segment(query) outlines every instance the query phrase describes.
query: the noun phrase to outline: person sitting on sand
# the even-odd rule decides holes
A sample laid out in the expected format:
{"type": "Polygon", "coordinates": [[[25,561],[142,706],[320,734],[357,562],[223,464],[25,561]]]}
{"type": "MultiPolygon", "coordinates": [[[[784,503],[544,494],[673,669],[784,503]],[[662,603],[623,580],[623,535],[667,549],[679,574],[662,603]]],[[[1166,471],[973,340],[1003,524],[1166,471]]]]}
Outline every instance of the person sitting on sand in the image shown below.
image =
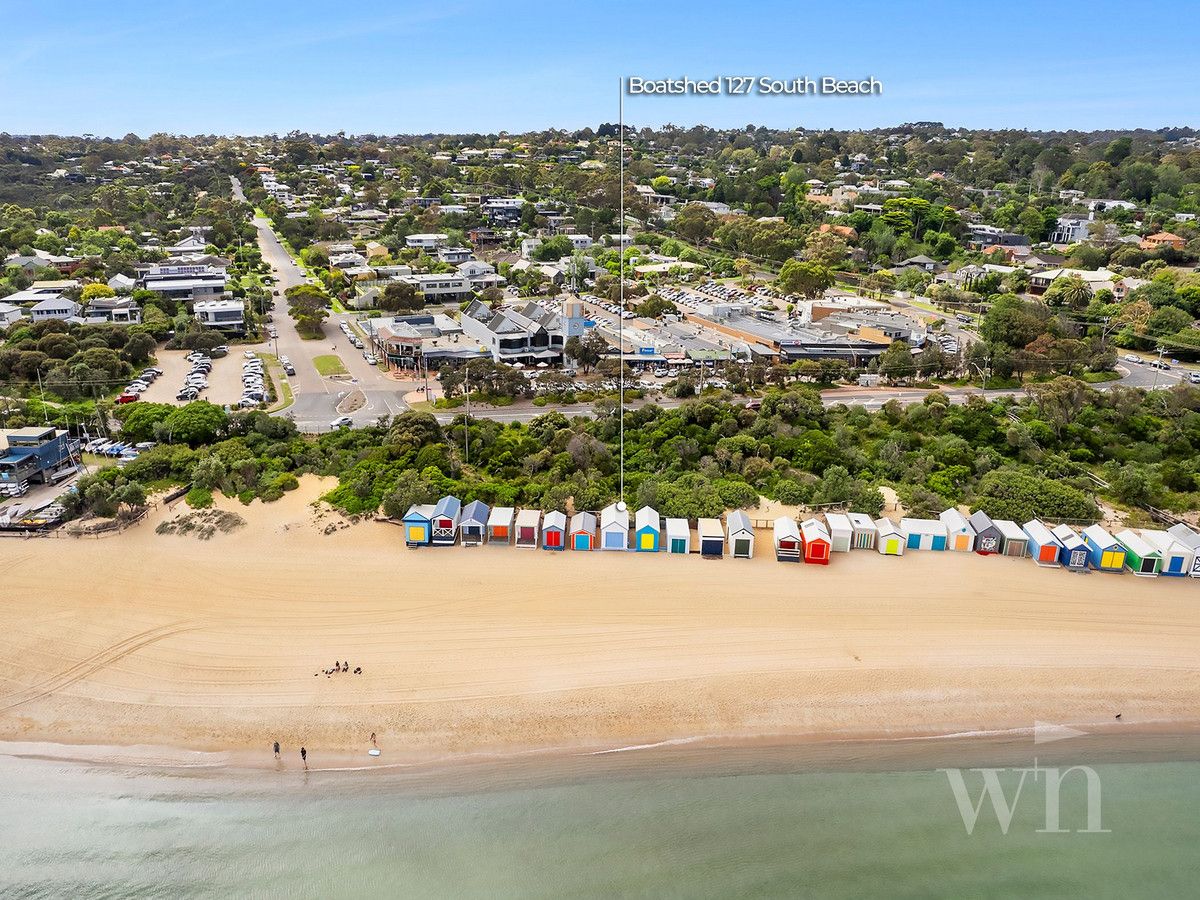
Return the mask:
{"type": "Polygon", "coordinates": [[[333,672],[339,672],[341,671],[340,664],[339,662],[335,660],[335,665],[333,668],[333,672]]]}

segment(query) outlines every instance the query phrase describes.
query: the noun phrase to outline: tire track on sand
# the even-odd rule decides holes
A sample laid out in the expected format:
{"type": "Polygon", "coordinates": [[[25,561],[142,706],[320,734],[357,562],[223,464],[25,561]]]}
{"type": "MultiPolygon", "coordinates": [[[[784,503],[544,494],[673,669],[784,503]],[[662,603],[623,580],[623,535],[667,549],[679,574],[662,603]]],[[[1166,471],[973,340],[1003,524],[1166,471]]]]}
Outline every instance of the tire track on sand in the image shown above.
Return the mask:
{"type": "Polygon", "coordinates": [[[0,698],[0,713],[5,713],[21,706],[48,696],[77,682],[147,646],[174,635],[198,627],[195,623],[181,621],[138,632],[87,657],[64,670],[37,684],[0,698]]]}

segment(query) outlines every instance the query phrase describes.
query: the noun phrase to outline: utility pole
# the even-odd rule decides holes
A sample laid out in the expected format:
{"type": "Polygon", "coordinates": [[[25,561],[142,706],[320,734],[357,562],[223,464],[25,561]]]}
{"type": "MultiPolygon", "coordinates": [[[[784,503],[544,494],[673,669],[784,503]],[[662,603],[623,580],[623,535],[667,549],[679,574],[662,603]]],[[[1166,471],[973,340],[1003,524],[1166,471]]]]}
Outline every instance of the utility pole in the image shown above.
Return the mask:
{"type": "Polygon", "coordinates": [[[1159,374],[1161,370],[1163,357],[1165,350],[1165,345],[1159,345],[1158,352],[1158,356],[1157,361],[1154,367],[1155,371],[1151,390],[1156,390],[1158,382],[1159,374]]]}

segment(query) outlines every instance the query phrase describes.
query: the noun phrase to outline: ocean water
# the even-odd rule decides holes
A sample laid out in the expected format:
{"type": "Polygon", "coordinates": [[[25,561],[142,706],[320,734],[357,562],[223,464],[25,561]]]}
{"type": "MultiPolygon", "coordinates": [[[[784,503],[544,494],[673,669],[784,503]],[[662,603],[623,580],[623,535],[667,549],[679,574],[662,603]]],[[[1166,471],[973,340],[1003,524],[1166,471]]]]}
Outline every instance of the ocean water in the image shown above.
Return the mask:
{"type": "MultiPolygon", "coordinates": [[[[1045,777],[1027,776],[1006,834],[986,803],[972,834],[966,830],[947,774],[936,769],[958,761],[955,752],[939,749],[938,759],[896,760],[793,758],[783,751],[625,758],[417,773],[265,772],[124,769],[42,759],[0,758],[0,897],[9,898],[364,897],[822,897],[1196,897],[1200,883],[1200,763],[1193,760],[1107,761],[1112,754],[1095,754],[1104,833],[1079,833],[1087,824],[1086,778],[1067,779],[1061,792],[1060,833],[1045,833],[1045,777]]],[[[997,781],[1012,801],[1020,755],[1000,754],[997,781]]],[[[983,774],[962,774],[973,801],[983,788],[983,774]]],[[[1066,765],[1083,759],[1061,754],[1038,765],[1066,765]]],[[[965,754],[963,764],[984,765],[978,754],[965,754]]]]}

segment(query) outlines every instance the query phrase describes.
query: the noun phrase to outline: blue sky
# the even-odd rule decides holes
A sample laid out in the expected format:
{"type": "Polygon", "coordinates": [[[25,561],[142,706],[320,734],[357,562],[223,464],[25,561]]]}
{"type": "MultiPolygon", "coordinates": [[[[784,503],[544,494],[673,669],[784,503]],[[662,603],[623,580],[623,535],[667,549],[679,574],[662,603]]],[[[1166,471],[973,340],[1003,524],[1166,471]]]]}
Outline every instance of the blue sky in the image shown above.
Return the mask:
{"type": "Polygon", "coordinates": [[[328,132],[420,133],[575,128],[615,119],[620,76],[709,78],[720,75],[878,77],[885,89],[879,97],[628,97],[625,121],[638,125],[689,124],[866,128],[922,119],[972,127],[1078,128],[1200,126],[1200,78],[1195,59],[1195,2],[1155,4],[1153,13],[1139,14],[1128,3],[1090,2],[967,4],[960,2],[759,2],[564,0],[556,3],[371,0],[350,3],[206,0],[194,3],[42,0],[3,4],[6,35],[0,60],[0,131],[102,134],[328,132]]]}

